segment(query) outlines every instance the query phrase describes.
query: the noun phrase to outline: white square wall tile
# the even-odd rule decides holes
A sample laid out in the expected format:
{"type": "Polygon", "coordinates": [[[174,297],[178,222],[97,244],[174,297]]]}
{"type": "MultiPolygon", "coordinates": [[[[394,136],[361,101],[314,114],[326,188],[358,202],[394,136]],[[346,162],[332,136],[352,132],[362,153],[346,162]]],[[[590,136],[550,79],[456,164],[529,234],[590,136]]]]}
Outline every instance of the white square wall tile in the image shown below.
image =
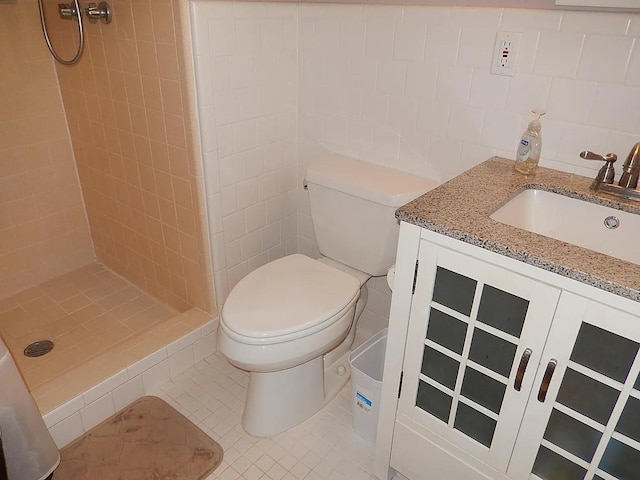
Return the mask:
{"type": "Polygon", "coordinates": [[[235,22],[226,19],[210,18],[208,24],[209,51],[212,56],[231,55],[236,52],[235,22]]]}
{"type": "Polygon", "coordinates": [[[404,96],[390,96],[389,122],[389,126],[394,132],[398,133],[413,134],[416,130],[417,118],[419,105],[420,103],[418,99],[404,96]]]}
{"type": "Polygon", "coordinates": [[[223,218],[223,227],[225,235],[225,241],[228,242],[241,238],[246,232],[244,213],[245,212],[239,211],[235,213],[230,215],[223,218]]]}
{"type": "MultiPolygon", "coordinates": [[[[579,157],[579,153],[586,149],[598,152],[608,152],[607,145],[607,132],[605,129],[572,124],[565,126],[563,134],[558,147],[558,157],[569,164],[574,165],[583,165],[586,163],[591,166],[593,162],[584,160],[579,157]]],[[[543,154],[545,147],[543,140],[543,154]]]]}
{"type": "Polygon", "coordinates": [[[76,413],[80,411],[81,408],[85,406],[84,397],[80,395],[56,408],[42,417],[47,427],[49,428],[76,413]]]}
{"type": "Polygon", "coordinates": [[[451,109],[448,134],[449,138],[456,140],[467,142],[474,142],[476,143],[480,141],[484,118],[484,110],[480,108],[471,107],[463,105],[453,105],[451,109]]]}
{"type": "Polygon", "coordinates": [[[83,427],[82,420],[80,412],[77,412],[54,425],[49,428],[49,431],[58,448],[62,448],[74,440],[82,435],[85,431],[83,427]]]}
{"type": "Polygon", "coordinates": [[[220,183],[221,187],[225,187],[236,184],[243,180],[242,157],[239,155],[235,155],[231,156],[225,157],[219,159],[220,183]]]}
{"type": "Polygon", "coordinates": [[[546,109],[552,82],[550,77],[525,74],[519,74],[514,77],[510,81],[506,104],[506,111],[514,113],[524,114],[528,114],[535,108],[541,108],[546,109]]]}
{"type": "Polygon", "coordinates": [[[629,64],[627,70],[624,83],[631,86],[640,86],[640,42],[636,41],[634,47],[630,56],[629,64]]]}
{"type": "Polygon", "coordinates": [[[138,375],[116,389],[112,393],[114,402],[115,410],[118,411],[122,409],[144,395],[145,394],[144,387],[141,375],[138,375]]]}
{"type": "Polygon", "coordinates": [[[115,407],[113,397],[111,393],[109,393],[84,407],[80,412],[82,419],[82,423],[85,431],[89,430],[103,421],[115,413],[115,407]]]}
{"type": "Polygon", "coordinates": [[[169,380],[170,376],[169,365],[168,360],[165,359],[153,367],[143,373],[142,377],[145,394],[147,394],[156,387],[160,384],[169,380]]]}
{"type": "Polygon", "coordinates": [[[556,78],[552,82],[546,111],[549,118],[583,124],[587,123],[588,117],[596,90],[597,84],[593,82],[556,78]]]}
{"type": "Polygon", "coordinates": [[[488,70],[482,70],[478,69],[473,72],[469,101],[469,105],[477,107],[482,107],[497,110],[504,110],[511,79],[510,77],[495,75],[491,75],[488,70]]]}
{"type": "MultiPolygon", "coordinates": [[[[210,57],[210,76],[207,85],[213,90],[212,93],[224,91],[230,89],[230,82],[229,59],[228,55],[221,57],[210,57]]],[[[200,88],[200,84],[198,84],[198,89],[200,88]]]]}
{"type": "Polygon", "coordinates": [[[602,12],[564,11],[560,31],[565,32],[587,32],[595,34],[612,34],[625,35],[631,19],[629,14],[602,12]]]}
{"type": "Polygon", "coordinates": [[[366,31],[366,23],[362,20],[342,20],[340,23],[339,44],[339,51],[344,55],[364,55],[364,46],[366,31]]]}
{"type": "Polygon", "coordinates": [[[487,110],[485,116],[481,139],[483,144],[499,150],[514,151],[508,158],[514,158],[515,152],[522,132],[520,128],[523,119],[520,115],[501,111],[487,110]]]}
{"type": "Polygon", "coordinates": [[[475,8],[455,7],[451,9],[449,21],[449,25],[453,27],[469,27],[490,29],[497,30],[500,23],[502,13],[502,9],[494,8],[475,8]]]}
{"type": "Polygon", "coordinates": [[[427,35],[426,39],[424,60],[429,63],[452,66],[456,64],[457,60],[458,50],[460,38],[460,29],[447,26],[435,26],[427,28],[427,35]]]}
{"type": "Polygon", "coordinates": [[[437,65],[430,64],[426,62],[408,62],[407,69],[407,74],[405,88],[405,95],[412,97],[418,97],[433,101],[435,97],[436,85],[438,73],[438,69],[437,65]]]}
{"type": "Polygon", "coordinates": [[[232,91],[219,92],[215,93],[214,97],[215,115],[215,125],[222,125],[232,123],[240,119],[240,100],[237,91],[231,90],[232,91]]]}
{"type": "Polygon", "coordinates": [[[624,81],[628,62],[635,39],[629,37],[605,35],[594,35],[588,34],[585,39],[577,72],[577,78],[586,80],[606,82],[607,83],[621,83],[624,81]]]}
{"type": "Polygon", "coordinates": [[[217,351],[217,331],[204,336],[193,345],[194,351],[194,358],[196,363],[206,358],[211,355],[217,351]]]}
{"type": "Polygon", "coordinates": [[[420,102],[416,126],[416,130],[418,134],[424,134],[438,138],[442,138],[446,137],[450,116],[451,104],[444,102],[433,102],[424,100],[420,102]]]}
{"type": "Polygon", "coordinates": [[[372,5],[364,4],[362,15],[363,18],[369,21],[387,21],[398,22],[402,20],[403,16],[403,10],[402,6],[396,5],[372,5]]]}
{"type": "Polygon", "coordinates": [[[428,7],[416,5],[405,5],[403,15],[403,23],[408,24],[426,25],[428,28],[436,26],[446,26],[449,21],[451,9],[447,7],[442,7],[436,6],[432,7],[428,7]]]}
{"type": "Polygon", "coordinates": [[[378,64],[376,90],[381,93],[390,95],[404,92],[406,79],[407,67],[407,62],[401,61],[380,61],[378,64]]]}
{"type": "Polygon", "coordinates": [[[571,78],[575,76],[582,46],[584,34],[576,33],[541,32],[539,38],[534,67],[534,74],[543,75],[571,78]]]}
{"type": "Polygon", "coordinates": [[[127,369],[130,379],[140,374],[156,365],[167,358],[167,353],[165,348],[163,348],[149,355],[130,366],[127,369]]]}
{"type": "Polygon", "coordinates": [[[541,10],[506,8],[503,12],[501,20],[500,29],[503,30],[519,32],[530,31],[540,31],[544,30],[555,31],[559,29],[562,18],[562,11],[541,10]]]}
{"type": "Polygon", "coordinates": [[[626,87],[618,85],[599,84],[596,89],[592,107],[588,119],[588,124],[613,130],[619,130],[624,132],[637,133],[640,127],[640,89],[626,87]]]}
{"type": "Polygon", "coordinates": [[[484,69],[488,69],[491,64],[496,35],[495,30],[491,30],[471,27],[466,27],[461,30],[460,42],[457,60],[457,65],[464,65],[476,67],[484,69]]]}
{"type": "Polygon", "coordinates": [[[229,57],[229,74],[230,84],[235,88],[246,88],[256,86],[258,79],[255,74],[254,58],[250,55],[235,55],[229,57]]]}
{"type": "Polygon", "coordinates": [[[214,152],[210,152],[203,155],[203,173],[205,185],[205,190],[208,195],[218,194],[220,190],[219,177],[218,155],[214,152]]]}
{"type": "Polygon", "coordinates": [[[386,124],[388,115],[389,103],[389,95],[377,93],[378,92],[364,93],[362,98],[361,113],[363,118],[371,121],[376,124],[386,124]]]}
{"type": "Polygon", "coordinates": [[[117,387],[123,384],[130,378],[127,370],[126,369],[119,372],[83,393],[83,397],[86,405],[90,404],[113,390],[117,387]]]}
{"type": "Polygon", "coordinates": [[[365,56],[373,58],[384,59],[390,60],[393,55],[394,22],[386,19],[382,20],[367,20],[365,47],[365,56]]]}
{"type": "Polygon", "coordinates": [[[410,24],[401,23],[395,25],[395,32],[393,52],[393,57],[399,60],[418,61],[423,60],[426,36],[426,25],[410,24]]]}
{"type": "Polygon", "coordinates": [[[233,267],[239,264],[242,260],[241,247],[240,240],[234,240],[236,241],[225,242],[225,261],[227,268],[233,267]]]}
{"type": "Polygon", "coordinates": [[[235,51],[228,54],[230,55],[234,53],[243,54],[252,54],[260,51],[260,24],[259,19],[251,18],[238,18],[230,20],[231,23],[235,23],[235,30],[236,36],[235,51]]]}
{"type": "Polygon", "coordinates": [[[436,89],[436,98],[438,102],[442,102],[461,103],[465,104],[468,102],[471,86],[473,71],[471,67],[454,67],[440,66],[439,71],[436,89]]]}
{"type": "Polygon", "coordinates": [[[169,364],[170,375],[172,378],[175,377],[190,367],[194,365],[195,362],[194,357],[194,352],[193,345],[189,345],[189,346],[170,356],[168,360],[169,364]]]}
{"type": "Polygon", "coordinates": [[[167,355],[170,357],[176,353],[184,348],[193,344],[202,337],[200,329],[196,329],[188,334],[173,342],[166,347],[167,351],[167,355]]]}

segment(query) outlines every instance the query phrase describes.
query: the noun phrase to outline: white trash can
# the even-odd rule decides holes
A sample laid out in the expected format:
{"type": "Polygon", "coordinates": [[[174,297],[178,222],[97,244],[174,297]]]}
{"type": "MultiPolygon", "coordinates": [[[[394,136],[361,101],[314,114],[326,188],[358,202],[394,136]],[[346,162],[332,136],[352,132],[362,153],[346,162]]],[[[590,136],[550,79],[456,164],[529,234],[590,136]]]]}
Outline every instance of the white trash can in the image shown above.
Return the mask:
{"type": "Polygon", "coordinates": [[[379,412],[379,408],[382,386],[382,381],[386,349],[387,329],[383,329],[349,354],[349,361],[351,368],[351,378],[353,414],[353,428],[357,434],[370,443],[375,443],[379,412]]]}

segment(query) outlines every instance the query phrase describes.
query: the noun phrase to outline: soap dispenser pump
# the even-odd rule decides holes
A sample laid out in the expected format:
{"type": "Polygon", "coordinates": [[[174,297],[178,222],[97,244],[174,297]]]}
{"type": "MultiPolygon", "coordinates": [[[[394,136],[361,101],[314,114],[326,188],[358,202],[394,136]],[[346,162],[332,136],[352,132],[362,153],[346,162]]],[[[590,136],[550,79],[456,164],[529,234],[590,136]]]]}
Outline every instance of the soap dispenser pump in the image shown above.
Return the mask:
{"type": "Polygon", "coordinates": [[[515,170],[523,174],[528,175],[533,174],[538,164],[540,157],[542,145],[541,126],[540,117],[546,113],[541,109],[534,109],[532,112],[535,117],[528,125],[527,129],[524,131],[517,149],[515,164],[515,170]]]}

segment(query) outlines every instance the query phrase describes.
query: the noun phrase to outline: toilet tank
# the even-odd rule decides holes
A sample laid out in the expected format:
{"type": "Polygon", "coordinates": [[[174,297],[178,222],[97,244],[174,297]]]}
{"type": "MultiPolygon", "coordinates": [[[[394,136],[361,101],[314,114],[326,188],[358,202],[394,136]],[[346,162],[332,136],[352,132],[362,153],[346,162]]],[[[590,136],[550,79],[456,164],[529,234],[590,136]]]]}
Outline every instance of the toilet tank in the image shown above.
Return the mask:
{"type": "Polygon", "coordinates": [[[388,168],[363,162],[349,157],[331,154],[316,158],[309,164],[306,177],[310,199],[311,213],[318,246],[321,254],[373,276],[384,275],[395,260],[400,223],[395,219],[395,209],[437,186],[437,182],[388,168]]]}

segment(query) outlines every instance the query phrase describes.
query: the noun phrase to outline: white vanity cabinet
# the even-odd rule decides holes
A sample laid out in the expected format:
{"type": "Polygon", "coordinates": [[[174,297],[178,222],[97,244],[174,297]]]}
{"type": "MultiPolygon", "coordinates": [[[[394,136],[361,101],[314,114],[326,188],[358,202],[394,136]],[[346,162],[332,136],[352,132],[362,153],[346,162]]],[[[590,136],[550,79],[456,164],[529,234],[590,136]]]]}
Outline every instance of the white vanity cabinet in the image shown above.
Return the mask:
{"type": "Polygon", "coordinates": [[[552,480],[605,479],[640,480],[640,311],[638,304],[572,280],[411,225],[403,223],[392,304],[382,403],[376,450],[375,475],[385,479],[389,466],[413,480],[539,479],[552,480]]]}

